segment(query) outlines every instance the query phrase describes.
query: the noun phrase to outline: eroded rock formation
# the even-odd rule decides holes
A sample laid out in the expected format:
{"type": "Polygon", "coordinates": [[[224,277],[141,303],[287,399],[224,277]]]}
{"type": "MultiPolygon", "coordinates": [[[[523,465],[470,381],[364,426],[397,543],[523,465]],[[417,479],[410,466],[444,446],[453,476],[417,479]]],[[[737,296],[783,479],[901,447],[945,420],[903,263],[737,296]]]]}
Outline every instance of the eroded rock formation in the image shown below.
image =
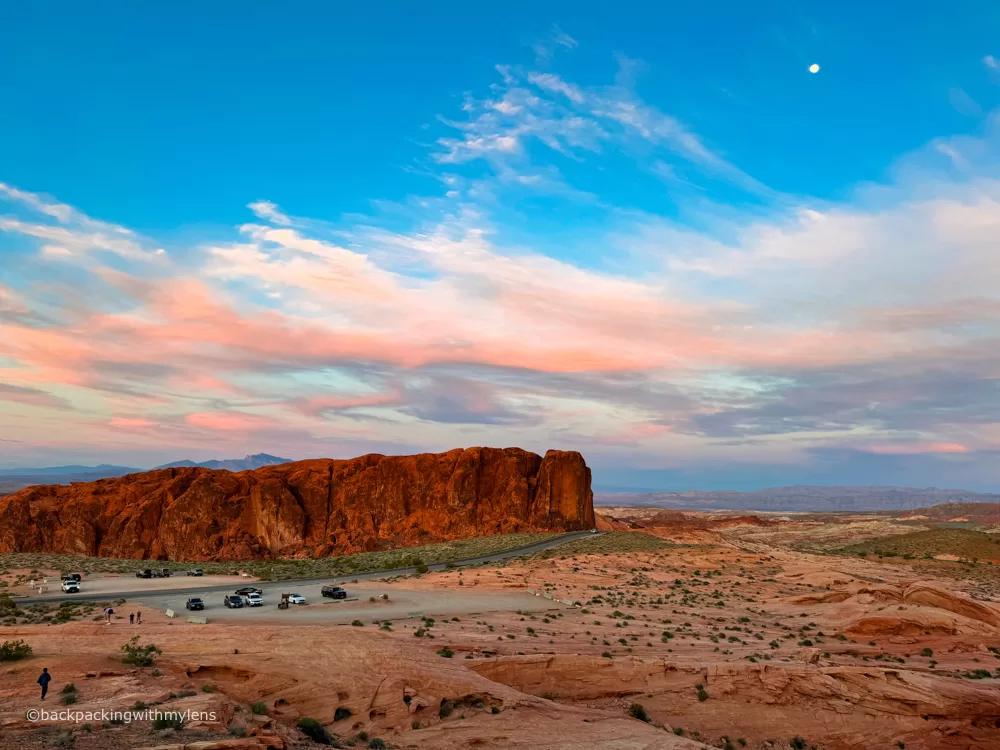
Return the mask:
{"type": "Polygon", "coordinates": [[[316,556],[379,549],[499,533],[588,529],[595,525],[590,471],[579,452],[548,451],[544,457],[519,449],[468,448],[441,453],[390,457],[374,454],[347,460],[316,459],[240,472],[185,467],[163,469],[85,483],[37,486],[0,498],[0,552],[56,552],[122,558],[189,560],[253,559],[280,556],[316,556]]]}

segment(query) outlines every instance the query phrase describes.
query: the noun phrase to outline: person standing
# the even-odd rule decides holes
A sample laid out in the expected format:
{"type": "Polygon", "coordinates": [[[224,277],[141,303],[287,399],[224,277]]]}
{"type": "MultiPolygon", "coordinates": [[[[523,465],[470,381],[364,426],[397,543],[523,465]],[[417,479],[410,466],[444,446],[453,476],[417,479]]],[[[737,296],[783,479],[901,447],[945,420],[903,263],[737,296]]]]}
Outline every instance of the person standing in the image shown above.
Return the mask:
{"type": "Polygon", "coordinates": [[[135,614],[130,612],[129,617],[130,625],[134,624],[135,620],[135,614]]]}
{"type": "Polygon", "coordinates": [[[47,668],[43,668],[41,675],[38,677],[37,682],[41,687],[41,699],[44,700],[46,696],[49,684],[51,680],[51,676],[49,673],[47,668]]]}
{"type": "Polygon", "coordinates": [[[141,624],[141,610],[136,612],[136,623],[137,625],[141,624]]]}

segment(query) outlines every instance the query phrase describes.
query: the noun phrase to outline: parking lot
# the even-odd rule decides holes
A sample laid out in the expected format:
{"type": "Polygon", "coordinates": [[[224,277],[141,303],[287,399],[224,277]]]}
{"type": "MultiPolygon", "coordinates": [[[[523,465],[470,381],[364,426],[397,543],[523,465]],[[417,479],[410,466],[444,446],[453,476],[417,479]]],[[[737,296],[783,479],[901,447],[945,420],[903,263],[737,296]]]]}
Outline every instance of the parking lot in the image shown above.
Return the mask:
{"type": "MultiPolygon", "coordinates": [[[[335,600],[321,597],[320,590],[323,584],[291,585],[285,584],[238,584],[226,592],[157,595],[153,592],[145,592],[131,600],[164,611],[171,608],[181,619],[190,614],[206,617],[209,622],[254,622],[349,623],[357,619],[367,623],[375,619],[401,619],[424,616],[441,617],[464,616],[495,611],[537,608],[540,600],[532,594],[514,591],[485,591],[481,592],[444,590],[438,591],[410,590],[388,586],[342,584],[348,593],[348,600],[335,600]],[[224,597],[244,585],[254,585],[264,589],[262,606],[231,609],[224,606],[224,597]],[[286,610],[277,609],[281,593],[299,593],[307,599],[307,605],[292,605],[286,610]],[[185,610],[187,596],[200,596],[205,603],[205,610],[191,613],[185,610]],[[378,598],[388,593],[388,601],[378,598]]],[[[546,601],[546,608],[566,606],[546,601]]]]}

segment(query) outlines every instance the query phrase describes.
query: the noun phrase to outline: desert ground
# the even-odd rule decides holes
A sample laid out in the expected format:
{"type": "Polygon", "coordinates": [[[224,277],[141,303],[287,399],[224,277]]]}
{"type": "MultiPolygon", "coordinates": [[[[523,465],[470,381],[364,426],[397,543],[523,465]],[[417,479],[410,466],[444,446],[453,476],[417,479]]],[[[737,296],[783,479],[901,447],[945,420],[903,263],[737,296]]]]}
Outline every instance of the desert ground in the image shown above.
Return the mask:
{"type": "Polygon", "coordinates": [[[657,520],[648,510],[612,509],[605,514],[605,533],[497,564],[344,584],[356,601],[323,604],[307,585],[269,584],[307,595],[311,604],[281,612],[272,607],[206,613],[207,625],[166,617],[156,591],[144,591],[115,606],[115,621],[105,626],[99,609],[68,606],[2,620],[0,641],[24,640],[34,651],[27,659],[0,664],[0,747],[146,748],[313,747],[299,723],[312,718],[342,747],[451,748],[818,748],[994,749],[1000,747],[1000,568],[991,557],[995,528],[942,528],[921,520],[869,516],[672,513],[657,520]],[[40,706],[35,678],[44,665],[55,675],[47,702],[59,707],[71,682],[73,710],[124,709],[136,705],[215,712],[213,720],[188,721],[184,728],[156,727],[150,722],[27,722],[24,712],[40,706]],[[162,651],[148,667],[123,664],[121,647],[133,637],[162,651]],[[129,626],[128,612],[143,610],[143,625],[129,626]]]}

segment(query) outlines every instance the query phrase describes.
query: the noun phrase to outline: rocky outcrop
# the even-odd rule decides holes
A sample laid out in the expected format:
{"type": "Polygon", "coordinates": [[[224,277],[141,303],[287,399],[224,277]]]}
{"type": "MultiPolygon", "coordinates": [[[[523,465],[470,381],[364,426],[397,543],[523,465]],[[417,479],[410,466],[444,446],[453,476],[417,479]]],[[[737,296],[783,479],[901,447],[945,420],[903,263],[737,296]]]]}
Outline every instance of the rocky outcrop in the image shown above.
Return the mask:
{"type": "Polygon", "coordinates": [[[906,588],[903,594],[903,599],[906,603],[927,606],[945,610],[969,619],[979,621],[995,628],[1000,628],[1000,610],[988,604],[976,601],[964,596],[952,592],[928,582],[915,582],[906,588]]]}
{"type": "Polygon", "coordinates": [[[0,552],[53,552],[124,558],[184,560],[240,560],[286,556],[318,556],[398,547],[473,536],[528,531],[563,531],[592,528],[595,523],[590,471],[579,452],[548,451],[544,457],[519,449],[468,448],[441,453],[390,457],[374,454],[347,460],[316,459],[236,473],[193,467],[169,468],[68,486],[34,486],[0,499],[0,552]]]}

